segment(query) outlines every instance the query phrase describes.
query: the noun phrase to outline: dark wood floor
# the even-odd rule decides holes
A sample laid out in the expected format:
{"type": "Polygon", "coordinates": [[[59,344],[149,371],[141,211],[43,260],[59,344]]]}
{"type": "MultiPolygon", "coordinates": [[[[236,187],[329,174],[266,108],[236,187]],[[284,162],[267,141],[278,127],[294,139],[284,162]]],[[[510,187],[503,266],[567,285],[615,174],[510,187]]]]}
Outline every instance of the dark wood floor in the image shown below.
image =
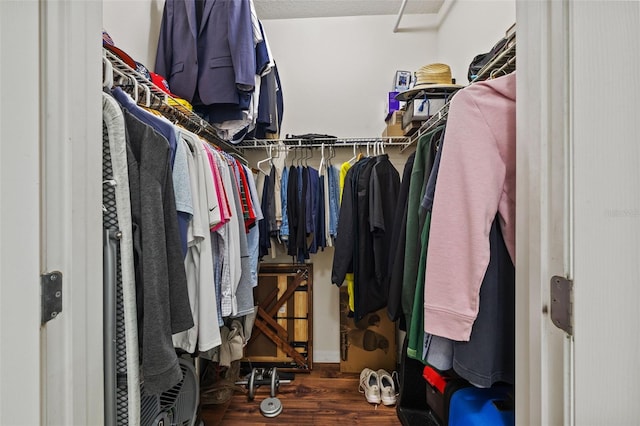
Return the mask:
{"type": "Polygon", "coordinates": [[[260,402],[269,396],[269,387],[263,386],[257,389],[255,399],[249,402],[246,394],[236,392],[229,403],[219,405],[207,405],[202,408],[201,417],[206,426],[229,426],[238,425],[247,426],[270,425],[330,425],[339,424],[388,426],[401,424],[397,417],[395,406],[373,405],[368,403],[358,389],[359,375],[354,373],[339,373],[339,364],[314,364],[313,370],[310,374],[298,373],[290,384],[281,384],[277,396],[281,401],[283,409],[281,414],[273,418],[264,417],[259,410],[260,402]]]}

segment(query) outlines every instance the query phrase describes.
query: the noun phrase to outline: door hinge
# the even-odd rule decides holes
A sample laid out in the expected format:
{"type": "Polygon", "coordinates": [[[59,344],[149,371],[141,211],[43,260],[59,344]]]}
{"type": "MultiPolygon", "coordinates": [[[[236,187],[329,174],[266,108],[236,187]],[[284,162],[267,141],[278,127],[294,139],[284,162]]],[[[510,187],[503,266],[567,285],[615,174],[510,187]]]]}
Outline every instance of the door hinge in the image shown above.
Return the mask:
{"type": "Polygon", "coordinates": [[[550,315],[553,324],[564,331],[569,335],[573,335],[573,281],[561,276],[555,276],[551,278],[550,287],[551,309],[550,315]]]}
{"type": "Polygon", "coordinates": [[[41,275],[41,310],[42,314],[41,321],[41,325],[42,325],[55,318],[62,312],[62,273],[58,271],[53,272],[47,273],[41,275]]]}

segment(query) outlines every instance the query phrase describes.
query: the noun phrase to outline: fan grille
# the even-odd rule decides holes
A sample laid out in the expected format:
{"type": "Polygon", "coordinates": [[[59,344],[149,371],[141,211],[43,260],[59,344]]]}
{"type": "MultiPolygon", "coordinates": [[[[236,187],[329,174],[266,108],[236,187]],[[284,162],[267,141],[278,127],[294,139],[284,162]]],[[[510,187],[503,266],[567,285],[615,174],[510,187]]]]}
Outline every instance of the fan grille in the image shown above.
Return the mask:
{"type": "MultiPolygon", "coordinates": [[[[117,249],[116,258],[116,367],[116,373],[118,377],[116,391],[116,420],[119,425],[128,425],[128,393],[126,379],[127,370],[126,361],[125,327],[124,316],[124,309],[119,245],[116,245],[117,249]]],[[[109,183],[113,178],[113,169],[109,144],[108,130],[106,125],[103,121],[103,144],[102,148],[103,170],[103,186],[102,190],[103,196],[103,227],[106,229],[118,229],[118,218],[116,204],[115,187],[109,183]]]]}
{"type": "Polygon", "coordinates": [[[183,379],[173,387],[159,395],[149,395],[144,390],[144,386],[141,387],[141,426],[153,426],[158,418],[164,418],[168,420],[169,424],[177,426],[187,426],[191,425],[195,416],[198,403],[199,393],[197,378],[195,370],[192,364],[188,361],[180,359],[180,367],[183,375],[183,379]]]}

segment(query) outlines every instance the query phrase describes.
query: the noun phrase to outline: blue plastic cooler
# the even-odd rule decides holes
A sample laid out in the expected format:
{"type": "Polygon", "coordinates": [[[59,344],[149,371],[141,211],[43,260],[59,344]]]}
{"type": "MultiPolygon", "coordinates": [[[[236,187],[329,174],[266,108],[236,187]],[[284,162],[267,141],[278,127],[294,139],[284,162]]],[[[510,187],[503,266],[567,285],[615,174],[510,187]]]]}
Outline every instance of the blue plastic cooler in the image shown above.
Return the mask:
{"type": "Polygon", "coordinates": [[[490,426],[515,425],[515,417],[512,393],[513,388],[509,386],[501,386],[490,388],[480,388],[472,387],[460,389],[453,394],[450,401],[449,410],[449,426],[490,426]]]}

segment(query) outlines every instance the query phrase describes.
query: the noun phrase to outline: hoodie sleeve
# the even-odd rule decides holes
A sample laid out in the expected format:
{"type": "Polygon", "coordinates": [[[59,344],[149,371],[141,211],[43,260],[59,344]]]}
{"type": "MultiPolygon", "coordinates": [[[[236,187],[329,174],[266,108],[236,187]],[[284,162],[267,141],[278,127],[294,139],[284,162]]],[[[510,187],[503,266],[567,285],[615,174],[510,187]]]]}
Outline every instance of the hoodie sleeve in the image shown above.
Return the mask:
{"type": "Polygon", "coordinates": [[[425,332],[459,341],[468,341],[478,312],[480,287],[490,259],[489,232],[499,206],[504,202],[505,180],[507,169],[504,159],[505,136],[510,135],[515,127],[515,114],[511,117],[511,112],[515,112],[515,101],[492,91],[487,85],[479,83],[460,91],[452,101],[450,109],[434,201],[426,265],[424,317],[425,332]]]}

